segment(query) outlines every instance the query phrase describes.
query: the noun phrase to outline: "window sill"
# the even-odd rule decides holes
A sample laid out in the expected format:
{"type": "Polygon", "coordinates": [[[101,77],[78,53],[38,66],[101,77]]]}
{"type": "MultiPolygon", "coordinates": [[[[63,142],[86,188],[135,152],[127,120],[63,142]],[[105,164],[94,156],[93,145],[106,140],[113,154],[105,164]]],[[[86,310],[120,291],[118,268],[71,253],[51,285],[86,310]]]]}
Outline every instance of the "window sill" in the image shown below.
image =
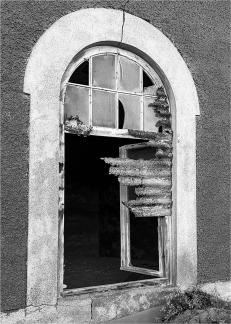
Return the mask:
{"type": "Polygon", "coordinates": [[[66,289],[62,292],[61,293],[61,297],[68,297],[89,294],[101,293],[113,291],[118,291],[136,288],[153,287],[159,287],[170,286],[169,282],[167,278],[153,278],[155,279],[142,280],[130,282],[111,284],[105,285],[95,286],[80,288],[66,289]]]}

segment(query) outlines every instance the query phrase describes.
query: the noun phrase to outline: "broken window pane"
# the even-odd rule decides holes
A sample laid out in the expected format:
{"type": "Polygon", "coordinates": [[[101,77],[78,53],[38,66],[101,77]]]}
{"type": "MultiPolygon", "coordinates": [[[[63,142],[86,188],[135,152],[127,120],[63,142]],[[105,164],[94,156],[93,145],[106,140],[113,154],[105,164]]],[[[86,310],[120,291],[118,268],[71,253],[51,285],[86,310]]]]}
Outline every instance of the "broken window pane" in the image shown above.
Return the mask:
{"type": "Polygon", "coordinates": [[[118,89],[121,90],[135,92],[141,92],[140,71],[140,66],[135,63],[132,61],[124,57],[120,56],[119,59],[119,68],[118,66],[119,72],[119,82],[118,89]]]}
{"type": "Polygon", "coordinates": [[[79,84],[85,85],[89,85],[89,62],[90,61],[86,60],[79,66],[77,68],[70,77],[69,82],[79,84]]]}
{"type": "Polygon", "coordinates": [[[155,116],[155,113],[153,109],[154,108],[147,106],[151,103],[153,103],[155,99],[154,98],[150,98],[144,97],[144,129],[145,131],[149,131],[158,132],[158,128],[155,125],[159,118],[155,116]]]}
{"type": "MultiPolygon", "coordinates": [[[[137,130],[141,129],[140,109],[141,105],[141,100],[140,96],[135,95],[123,94],[119,93],[119,104],[120,102],[119,108],[121,104],[122,105],[124,113],[124,120],[123,127],[119,127],[119,128],[128,129],[137,129],[137,130]]],[[[119,121],[121,121],[121,117],[119,114],[119,121]]],[[[119,113],[121,114],[121,109],[119,109],[119,113]]],[[[123,125],[118,125],[121,126],[123,125]]]]}
{"type": "Polygon", "coordinates": [[[115,78],[115,56],[113,55],[99,55],[92,58],[92,72],[93,86],[104,87],[104,88],[115,89],[115,83],[116,85],[115,78]]]}
{"type": "Polygon", "coordinates": [[[114,128],[116,127],[115,122],[115,93],[112,93],[107,91],[93,90],[92,99],[93,121],[93,125],[96,126],[109,127],[114,128]]]}
{"type": "Polygon", "coordinates": [[[162,83],[158,76],[156,74],[155,76],[152,81],[145,71],[143,71],[143,88],[144,94],[155,95],[156,95],[156,91],[161,85],[162,87],[162,83]]]}
{"type": "Polygon", "coordinates": [[[80,119],[84,124],[88,125],[89,123],[89,90],[88,88],[69,85],[67,85],[66,93],[65,98],[65,118],[69,118],[70,116],[74,116],[78,115],[80,119]]]}

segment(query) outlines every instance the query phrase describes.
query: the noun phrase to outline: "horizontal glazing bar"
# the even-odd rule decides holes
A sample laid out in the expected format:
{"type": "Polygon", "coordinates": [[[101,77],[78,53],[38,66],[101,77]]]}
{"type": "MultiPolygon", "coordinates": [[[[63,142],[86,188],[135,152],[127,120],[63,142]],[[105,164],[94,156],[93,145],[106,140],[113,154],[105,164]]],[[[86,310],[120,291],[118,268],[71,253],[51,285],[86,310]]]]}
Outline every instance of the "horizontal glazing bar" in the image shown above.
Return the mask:
{"type": "Polygon", "coordinates": [[[67,85],[78,87],[88,88],[92,88],[94,90],[104,91],[109,92],[118,93],[116,92],[120,93],[133,95],[138,96],[142,96],[155,99],[158,97],[153,95],[147,94],[146,95],[142,93],[131,92],[120,90],[119,91],[105,88],[98,87],[92,86],[92,87],[85,85],[77,84],[68,82],[67,85]]]}

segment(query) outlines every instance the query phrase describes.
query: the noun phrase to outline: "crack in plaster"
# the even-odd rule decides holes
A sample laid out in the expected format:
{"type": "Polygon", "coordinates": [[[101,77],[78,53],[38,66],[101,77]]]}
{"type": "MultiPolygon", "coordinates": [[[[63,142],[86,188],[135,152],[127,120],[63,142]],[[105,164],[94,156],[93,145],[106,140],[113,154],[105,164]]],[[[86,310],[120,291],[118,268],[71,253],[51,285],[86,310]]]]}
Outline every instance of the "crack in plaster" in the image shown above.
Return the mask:
{"type": "Polygon", "coordinates": [[[130,0],[127,0],[124,5],[122,10],[123,12],[123,18],[121,32],[121,37],[120,44],[122,44],[124,32],[125,17],[125,9],[130,0]]]}
{"type": "Polygon", "coordinates": [[[55,304],[48,304],[32,305],[28,305],[25,309],[26,316],[28,313],[28,315],[34,313],[38,311],[41,311],[43,308],[48,307],[53,307],[57,309],[57,303],[55,304]],[[34,308],[34,310],[30,310],[30,306],[32,308],[34,308]]]}
{"type": "Polygon", "coordinates": [[[93,300],[90,296],[91,304],[90,317],[90,321],[94,320],[93,319],[93,300]]]}

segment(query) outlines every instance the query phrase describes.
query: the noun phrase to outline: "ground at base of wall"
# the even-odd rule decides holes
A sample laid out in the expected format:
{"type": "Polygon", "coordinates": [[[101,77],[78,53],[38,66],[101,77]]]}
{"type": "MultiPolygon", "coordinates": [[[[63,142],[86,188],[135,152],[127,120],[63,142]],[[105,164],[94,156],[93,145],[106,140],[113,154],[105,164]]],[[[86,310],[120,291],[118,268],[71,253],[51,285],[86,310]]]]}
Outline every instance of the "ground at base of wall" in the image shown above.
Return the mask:
{"type": "Polygon", "coordinates": [[[46,324],[61,324],[66,323],[81,324],[106,322],[117,318],[121,318],[138,312],[162,305],[163,301],[175,288],[164,284],[157,284],[159,285],[145,286],[121,290],[117,290],[98,293],[94,293],[76,296],[76,295],[61,298],[56,306],[51,306],[45,305],[38,307],[29,307],[25,310],[20,310],[16,312],[12,312],[7,315],[3,315],[2,320],[2,324],[11,324],[15,323],[22,324],[26,323],[27,324],[37,323],[46,324]]]}
{"type": "MultiPolygon", "coordinates": [[[[119,291],[118,290],[78,296],[71,296],[60,299],[57,306],[43,305],[39,307],[29,307],[24,310],[20,310],[1,315],[1,324],[10,324],[39,323],[43,324],[47,323],[61,324],[65,323],[81,324],[106,322],[109,323],[140,323],[153,323],[161,322],[160,317],[161,306],[167,296],[177,289],[176,288],[164,285],[150,286],[126,289],[119,291]]],[[[230,323],[231,316],[230,311],[213,307],[197,310],[187,310],[174,319],[174,323],[230,323]]],[[[200,289],[225,301],[231,302],[231,282],[222,282],[209,283],[198,286],[200,289]]]]}

